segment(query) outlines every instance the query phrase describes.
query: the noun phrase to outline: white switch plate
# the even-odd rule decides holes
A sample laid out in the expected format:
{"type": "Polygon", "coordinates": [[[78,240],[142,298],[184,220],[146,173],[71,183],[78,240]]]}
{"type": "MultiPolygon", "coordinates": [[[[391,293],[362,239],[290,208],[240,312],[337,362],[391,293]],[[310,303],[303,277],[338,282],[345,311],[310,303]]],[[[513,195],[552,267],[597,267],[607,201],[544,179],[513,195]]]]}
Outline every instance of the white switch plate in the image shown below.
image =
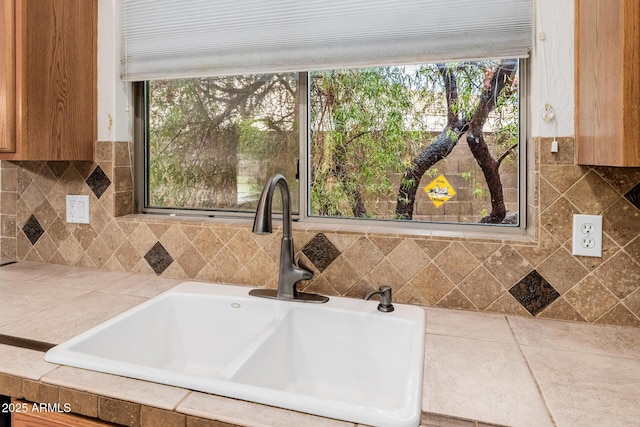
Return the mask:
{"type": "Polygon", "coordinates": [[[66,223],[82,223],[89,224],[89,196],[85,195],[66,195],[66,223]]]}
{"type": "Polygon", "coordinates": [[[602,215],[587,215],[573,214],[573,245],[572,254],[580,256],[602,257],[602,215]]]}

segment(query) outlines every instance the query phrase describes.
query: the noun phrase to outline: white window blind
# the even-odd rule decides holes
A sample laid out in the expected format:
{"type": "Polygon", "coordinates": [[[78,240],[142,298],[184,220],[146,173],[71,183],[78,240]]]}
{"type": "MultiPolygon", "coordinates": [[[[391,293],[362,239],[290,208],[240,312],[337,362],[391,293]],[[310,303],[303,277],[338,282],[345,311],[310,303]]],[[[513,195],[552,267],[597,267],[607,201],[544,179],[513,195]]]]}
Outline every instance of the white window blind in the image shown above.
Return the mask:
{"type": "Polygon", "coordinates": [[[134,81],[167,78],[210,76],[316,70],[471,59],[527,57],[532,45],[532,0],[179,0],[121,0],[121,74],[123,79],[134,81]]]}

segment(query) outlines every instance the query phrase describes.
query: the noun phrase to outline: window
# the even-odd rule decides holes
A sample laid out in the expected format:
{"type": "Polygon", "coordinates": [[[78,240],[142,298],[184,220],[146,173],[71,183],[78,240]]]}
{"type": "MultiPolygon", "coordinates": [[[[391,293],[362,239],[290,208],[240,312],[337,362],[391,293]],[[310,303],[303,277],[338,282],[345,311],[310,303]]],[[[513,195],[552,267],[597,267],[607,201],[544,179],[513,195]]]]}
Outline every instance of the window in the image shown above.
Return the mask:
{"type": "Polygon", "coordinates": [[[149,212],[164,211],[213,215],[251,215],[256,195],[267,176],[275,170],[285,174],[293,188],[300,219],[319,221],[377,221],[388,225],[429,224],[502,224],[501,230],[524,227],[524,123],[521,69],[532,48],[534,0],[428,0],[363,0],[321,1],[275,0],[266,4],[248,0],[220,2],[157,0],[120,0],[121,79],[139,83],[146,88],[141,110],[145,112],[144,133],[146,166],[141,210],[149,212]],[[451,11],[465,10],[452,23],[451,11]]]}
{"type": "Polygon", "coordinates": [[[142,210],[156,212],[164,209],[205,213],[209,215],[253,213],[263,183],[273,172],[283,173],[291,185],[295,211],[302,217],[348,219],[352,218],[405,223],[495,223],[520,226],[521,163],[520,59],[505,59],[321,71],[296,74],[261,74],[227,77],[153,80],[145,83],[145,184],[142,210]]]}
{"type": "Polygon", "coordinates": [[[310,73],[310,198],[309,215],[364,218],[383,220],[403,220],[462,223],[477,222],[518,224],[519,122],[518,59],[497,61],[462,62],[345,70],[310,73]]]}
{"type": "Polygon", "coordinates": [[[298,152],[298,91],[297,74],[265,74],[219,78],[204,78],[149,81],[145,87],[146,122],[144,209],[149,210],[167,208],[173,210],[194,211],[201,210],[236,212],[254,212],[262,186],[268,177],[274,173],[282,173],[291,183],[295,213],[298,205],[296,180],[298,152]]]}

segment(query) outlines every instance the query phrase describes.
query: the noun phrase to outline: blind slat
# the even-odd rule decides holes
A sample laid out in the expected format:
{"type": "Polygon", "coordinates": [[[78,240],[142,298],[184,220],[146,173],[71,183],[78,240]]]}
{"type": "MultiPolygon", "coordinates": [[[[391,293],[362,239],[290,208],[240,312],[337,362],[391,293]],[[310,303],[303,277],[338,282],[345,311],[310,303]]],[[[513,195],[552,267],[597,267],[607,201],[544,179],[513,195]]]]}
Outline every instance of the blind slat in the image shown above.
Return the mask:
{"type": "Polygon", "coordinates": [[[166,78],[211,76],[316,70],[417,63],[451,60],[527,57],[532,45],[532,0],[266,0],[182,0],[121,0],[121,73],[123,79],[132,81],[166,78]]]}

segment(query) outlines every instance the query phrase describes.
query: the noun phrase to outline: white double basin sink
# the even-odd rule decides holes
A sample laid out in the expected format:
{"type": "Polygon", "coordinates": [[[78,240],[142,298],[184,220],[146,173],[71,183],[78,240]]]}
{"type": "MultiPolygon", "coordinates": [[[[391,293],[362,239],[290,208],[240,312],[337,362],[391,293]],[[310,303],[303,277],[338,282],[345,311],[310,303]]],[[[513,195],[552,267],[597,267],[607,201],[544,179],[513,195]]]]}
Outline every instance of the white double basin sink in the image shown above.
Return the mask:
{"type": "Polygon", "coordinates": [[[378,426],[418,426],[420,421],[424,347],[425,317],[423,309],[398,303],[394,312],[384,313],[377,310],[377,302],[337,297],[333,297],[323,305],[264,299],[250,296],[246,287],[194,282],[186,282],[48,351],[44,358],[50,362],[151,381],[363,424],[378,426]]]}

